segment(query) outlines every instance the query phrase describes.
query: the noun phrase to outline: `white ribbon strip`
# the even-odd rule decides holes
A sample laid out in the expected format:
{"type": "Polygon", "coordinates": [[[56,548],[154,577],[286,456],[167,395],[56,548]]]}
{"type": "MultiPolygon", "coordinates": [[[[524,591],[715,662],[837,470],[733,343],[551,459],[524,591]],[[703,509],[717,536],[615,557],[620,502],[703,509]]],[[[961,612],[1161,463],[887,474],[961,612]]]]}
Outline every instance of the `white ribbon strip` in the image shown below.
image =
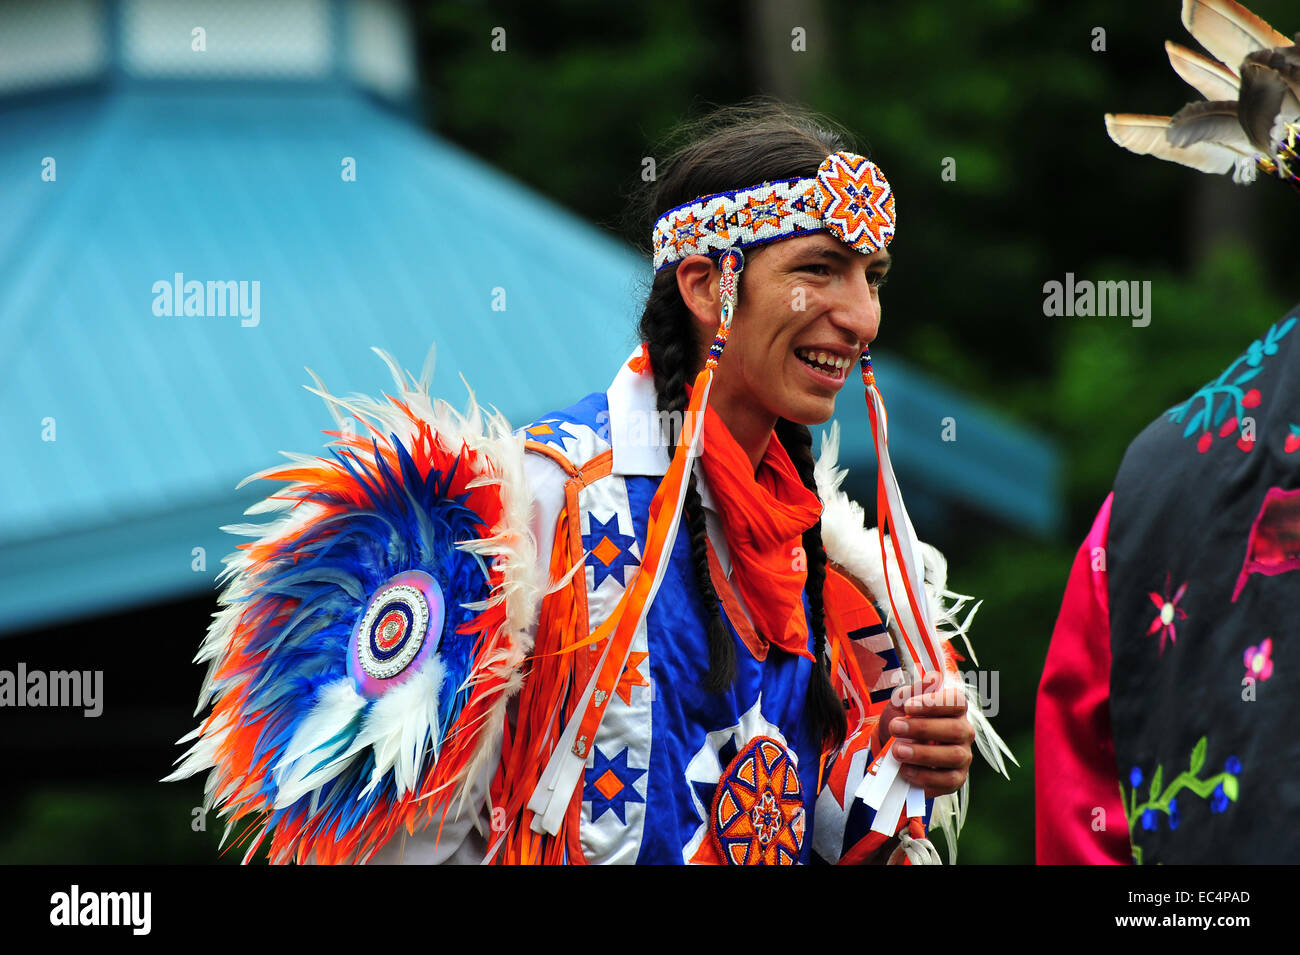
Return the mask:
{"type": "MultiPolygon", "coordinates": [[[[892,529],[902,557],[900,571],[911,585],[921,617],[909,626],[901,617],[894,622],[907,638],[899,652],[908,654],[908,641],[919,657],[912,660],[922,671],[941,672],[941,664],[931,656],[922,634],[933,634],[933,628],[921,570],[924,566],[917,537],[901,495],[888,450],[888,420],[882,398],[875,385],[868,385],[867,392],[878,426],[874,439],[879,470],[892,520],[892,529]]],[[[854,794],[875,811],[871,830],[892,836],[896,834],[900,815],[905,808],[908,817],[923,817],[925,810],[925,791],[905,780],[898,774],[902,766],[890,748],[881,759],[874,774],[868,773],[854,794]]],[[[905,586],[885,572],[886,586],[894,607],[910,607],[905,586]]]]}
{"type": "MultiPolygon", "coordinates": [[[[921,635],[921,627],[926,634],[934,633],[923,583],[923,564],[916,534],[907,511],[893,470],[888,448],[888,427],[885,409],[878,390],[874,385],[868,387],[867,392],[880,427],[875,441],[878,463],[893,523],[893,529],[903,560],[902,572],[911,584],[922,619],[914,622],[910,629],[901,618],[895,622],[905,632],[920,658],[916,661],[924,671],[941,671],[941,662],[932,658],[921,635]]],[[[899,608],[910,607],[906,590],[900,582],[893,582],[886,572],[886,585],[894,605],[899,608]]]]}
{"type": "Polygon", "coordinates": [[[879,806],[897,774],[899,765],[897,761],[889,751],[880,761],[875,772],[871,772],[870,766],[855,792],[855,797],[861,798],[873,809],[879,806]],[[888,770],[892,760],[892,772],[888,770]]]}
{"type": "Polygon", "coordinates": [[[867,773],[854,794],[854,798],[860,798],[876,812],[871,830],[892,836],[896,834],[901,811],[906,808],[908,817],[923,817],[925,809],[924,791],[900,777],[901,763],[894,757],[892,749],[882,757],[875,774],[867,773]]]}
{"type": "Polygon", "coordinates": [[[914,817],[924,817],[925,811],[925,795],[924,790],[915,785],[909,785],[907,796],[907,814],[909,818],[914,817]]]}
{"type": "Polygon", "coordinates": [[[879,807],[874,807],[876,811],[872,826],[872,830],[891,836],[895,834],[899,827],[899,820],[906,801],[909,785],[897,776],[890,785],[879,807]]]}

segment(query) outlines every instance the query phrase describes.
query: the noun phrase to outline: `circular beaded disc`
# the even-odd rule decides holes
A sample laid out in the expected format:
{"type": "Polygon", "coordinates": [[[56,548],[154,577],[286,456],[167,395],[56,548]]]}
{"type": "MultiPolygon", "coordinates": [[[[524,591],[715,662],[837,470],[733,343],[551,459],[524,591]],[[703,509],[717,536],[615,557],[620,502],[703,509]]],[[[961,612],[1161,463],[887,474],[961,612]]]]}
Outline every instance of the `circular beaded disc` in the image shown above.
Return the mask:
{"type": "Polygon", "coordinates": [[[353,633],[349,661],[349,673],[361,694],[374,699],[392,686],[403,683],[437,647],[444,622],[445,607],[441,588],[431,576],[420,571],[408,571],[391,578],[374,591],[353,633]]]}
{"type": "Polygon", "coordinates": [[[792,752],[778,739],[758,735],[735,757],[722,774],[713,800],[711,830],[716,847],[725,863],[740,865],[790,865],[799,863],[804,841],[806,820],[802,787],[792,752]]]}
{"type": "Polygon", "coordinates": [[[816,177],[819,214],[825,228],[834,236],[860,253],[870,254],[888,245],[895,235],[895,201],[891,186],[878,166],[863,157],[847,152],[830,154],[821,164],[816,177]]]}

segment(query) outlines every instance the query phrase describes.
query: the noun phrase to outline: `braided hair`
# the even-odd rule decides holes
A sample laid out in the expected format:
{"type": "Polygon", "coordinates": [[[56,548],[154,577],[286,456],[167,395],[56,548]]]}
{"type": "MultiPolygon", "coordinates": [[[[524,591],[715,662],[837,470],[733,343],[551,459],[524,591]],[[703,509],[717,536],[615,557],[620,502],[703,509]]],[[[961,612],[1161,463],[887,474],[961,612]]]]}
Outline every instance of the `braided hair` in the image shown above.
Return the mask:
{"type": "MultiPolygon", "coordinates": [[[[657,218],[670,209],[704,195],[761,182],[813,176],[826,155],[846,147],[847,135],[808,113],[777,104],[761,103],[721,109],[679,131],[689,140],[670,155],[665,173],[653,184],[641,206],[639,237],[649,236],[657,218]]],[[[688,400],[685,389],[701,368],[702,352],[693,315],[679,295],[674,264],[655,274],[638,326],[641,340],[647,343],[661,423],[683,422],[688,400]]],[[[827,662],[823,591],[827,565],[819,521],[802,535],[808,570],[806,583],[816,661],[804,704],[814,729],[826,748],[838,749],[846,737],[847,723],[843,705],[833,687],[827,662]]],[[[685,495],[684,510],[696,583],[708,614],[709,670],[705,686],[712,692],[725,692],[735,680],[736,643],[727,629],[709,570],[706,526],[693,471],[685,495]]],[[[805,486],[816,493],[810,431],[806,426],[781,418],[774,430],[805,486]]],[[[665,434],[671,453],[675,452],[680,434],[665,434]]]]}

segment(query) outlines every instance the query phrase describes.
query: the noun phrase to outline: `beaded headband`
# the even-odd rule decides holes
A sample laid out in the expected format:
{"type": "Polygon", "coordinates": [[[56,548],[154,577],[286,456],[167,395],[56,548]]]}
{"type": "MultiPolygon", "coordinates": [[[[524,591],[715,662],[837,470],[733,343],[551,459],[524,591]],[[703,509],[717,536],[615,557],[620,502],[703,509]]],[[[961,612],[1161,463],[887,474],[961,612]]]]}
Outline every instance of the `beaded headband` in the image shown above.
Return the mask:
{"type": "Polygon", "coordinates": [[[895,228],[894,198],[890,184],[878,166],[858,154],[841,151],[825,157],[814,178],[787,179],[701,197],[666,212],[654,225],[652,241],[656,272],[693,254],[708,255],[824,231],[865,255],[885,247],[893,239],[895,228]]]}

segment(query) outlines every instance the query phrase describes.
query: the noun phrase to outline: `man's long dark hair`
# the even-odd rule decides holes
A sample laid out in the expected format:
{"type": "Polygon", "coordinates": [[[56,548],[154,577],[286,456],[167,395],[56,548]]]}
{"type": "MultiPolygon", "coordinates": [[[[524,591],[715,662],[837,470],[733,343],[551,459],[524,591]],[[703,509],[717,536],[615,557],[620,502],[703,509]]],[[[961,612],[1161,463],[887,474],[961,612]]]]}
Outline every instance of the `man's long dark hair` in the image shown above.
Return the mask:
{"type": "MultiPolygon", "coordinates": [[[[720,109],[677,132],[687,142],[672,153],[640,206],[640,236],[649,237],[656,219],[668,210],[705,195],[781,179],[812,177],[828,154],[849,147],[847,135],[807,112],[769,102],[720,109]]],[[[640,338],[647,343],[663,422],[682,421],[688,402],[686,387],[700,370],[701,343],[696,339],[696,321],[679,294],[674,265],[655,275],[639,324],[640,338]]],[[[819,521],[801,538],[807,561],[807,588],[816,660],[806,697],[807,713],[825,748],[838,749],[847,733],[845,710],[831,683],[827,661],[823,595],[827,561],[819,521]]],[[[709,689],[719,693],[731,687],[735,676],[735,643],[725,624],[709,571],[704,514],[693,473],[686,494],[684,515],[689,536],[696,583],[708,613],[709,689]]],[[[806,426],[779,418],[774,432],[790,457],[804,485],[816,493],[810,431],[806,426]]],[[[672,455],[679,435],[666,434],[672,455]]]]}

